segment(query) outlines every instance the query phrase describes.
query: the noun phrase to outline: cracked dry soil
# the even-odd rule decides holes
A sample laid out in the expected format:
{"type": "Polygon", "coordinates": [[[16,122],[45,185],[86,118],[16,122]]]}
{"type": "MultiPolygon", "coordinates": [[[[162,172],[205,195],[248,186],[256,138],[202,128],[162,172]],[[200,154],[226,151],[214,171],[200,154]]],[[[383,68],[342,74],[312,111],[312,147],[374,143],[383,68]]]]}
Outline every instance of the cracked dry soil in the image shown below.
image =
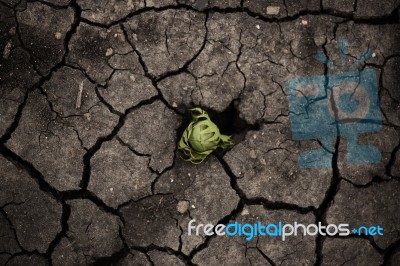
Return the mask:
{"type": "Polygon", "coordinates": [[[400,265],[400,89],[400,45],[399,0],[378,1],[368,0],[272,0],[217,0],[203,1],[181,0],[36,0],[0,0],[0,265],[368,265],[400,265]],[[348,39],[348,60],[351,64],[369,47],[376,55],[361,65],[360,69],[375,68],[378,74],[380,103],[384,128],[379,132],[360,135],[360,143],[375,145],[382,153],[381,163],[374,165],[347,165],[345,159],[346,139],[338,137],[334,142],[333,163],[330,169],[304,169],[297,166],[299,152],[322,145],[317,140],[297,142],[291,139],[285,81],[294,77],[322,75],[333,72],[313,57],[319,50],[335,62],[339,60],[337,45],[340,38],[348,39]],[[385,236],[297,236],[284,241],[276,238],[258,237],[247,243],[243,237],[188,236],[187,227],[190,219],[215,224],[236,221],[254,223],[260,220],[327,224],[336,223],[379,225],[385,228],[385,236]],[[200,105],[210,111],[225,133],[232,134],[237,143],[231,150],[210,156],[203,164],[195,165],[183,160],[175,147],[187,108],[200,105]]]}

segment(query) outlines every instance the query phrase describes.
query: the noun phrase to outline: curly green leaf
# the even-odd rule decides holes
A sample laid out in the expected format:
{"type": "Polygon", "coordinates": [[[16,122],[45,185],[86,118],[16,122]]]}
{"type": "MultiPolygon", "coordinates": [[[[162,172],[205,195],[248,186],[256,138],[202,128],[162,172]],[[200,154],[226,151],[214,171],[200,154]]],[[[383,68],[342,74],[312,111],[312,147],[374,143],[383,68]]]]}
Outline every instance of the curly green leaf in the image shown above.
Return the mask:
{"type": "Polygon", "coordinates": [[[211,153],[218,148],[231,148],[234,144],[230,136],[224,135],[220,133],[219,129],[210,119],[206,111],[205,111],[200,108],[191,108],[192,121],[189,125],[185,130],[181,138],[178,143],[178,147],[188,158],[186,159],[194,163],[200,163],[211,153]]]}

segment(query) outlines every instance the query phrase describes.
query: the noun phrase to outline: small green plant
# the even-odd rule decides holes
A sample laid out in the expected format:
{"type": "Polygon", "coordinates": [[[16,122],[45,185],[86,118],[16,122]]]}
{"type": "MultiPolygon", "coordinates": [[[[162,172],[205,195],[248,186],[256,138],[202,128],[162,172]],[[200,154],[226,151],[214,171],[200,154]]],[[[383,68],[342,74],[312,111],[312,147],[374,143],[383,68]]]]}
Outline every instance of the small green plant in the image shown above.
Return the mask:
{"type": "Polygon", "coordinates": [[[178,148],[183,151],[189,161],[196,164],[200,163],[210,154],[219,147],[224,148],[228,148],[233,146],[234,144],[230,136],[225,135],[221,134],[217,125],[212,122],[209,117],[206,111],[205,111],[200,108],[194,108],[190,109],[192,118],[192,121],[189,125],[185,130],[178,144],[178,148]]]}

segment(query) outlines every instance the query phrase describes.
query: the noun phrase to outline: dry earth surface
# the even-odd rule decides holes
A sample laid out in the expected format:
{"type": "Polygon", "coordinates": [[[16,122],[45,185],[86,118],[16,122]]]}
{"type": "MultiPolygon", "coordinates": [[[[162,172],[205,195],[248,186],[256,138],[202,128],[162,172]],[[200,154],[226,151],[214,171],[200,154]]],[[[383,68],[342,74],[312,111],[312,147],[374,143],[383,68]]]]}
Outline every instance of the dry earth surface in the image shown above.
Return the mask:
{"type": "Polygon", "coordinates": [[[0,265],[317,265],[400,265],[400,89],[400,47],[399,0],[378,1],[368,0],[277,0],[267,1],[212,0],[208,1],[178,0],[0,0],[0,265]],[[317,140],[292,141],[285,82],[292,77],[326,75],[335,71],[314,59],[319,50],[335,62],[339,61],[338,42],[342,37],[348,39],[347,61],[351,64],[369,48],[374,51],[374,57],[361,64],[358,69],[375,68],[378,74],[383,127],[381,132],[360,135],[360,143],[376,145],[382,153],[381,163],[376,165],[348,165],[345,158],[346,138],[340,137],[333,140],[333,160],[331,169],[300,169],[297,162],[300,151],[321,146],[317,140]],[[255,222],[259,220],[312,223],[378,224],[385,228],[385,236],[297,236],[284,241],[276,238],[258,237],[247,243],[243,237],[188,236],[187,227],[191,218],[203,223],[255,222]],[[213,154],[202,164],[194,165],[184,160],[175,145],[187,119],[187,108],[201,106],[209,111],[224,133],[233,135],[236,145],[230,150],[213,154]]]}

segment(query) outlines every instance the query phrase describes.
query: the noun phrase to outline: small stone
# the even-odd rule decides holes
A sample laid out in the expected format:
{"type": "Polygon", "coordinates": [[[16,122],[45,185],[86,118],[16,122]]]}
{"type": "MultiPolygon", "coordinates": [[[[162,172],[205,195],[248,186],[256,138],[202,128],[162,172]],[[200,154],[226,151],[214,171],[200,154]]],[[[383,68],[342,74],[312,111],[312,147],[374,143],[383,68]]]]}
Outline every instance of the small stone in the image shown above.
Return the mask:
{"type": "Polygon", "coordinates": [[[11,41],[9,41],[6,45],[3,52],[3,57],[4,59],[8,59],[8,58],[10,54],[12,45],[11,41]]]}
{"type": "Polygon", "coordinates": [[[278,15],[280,11],[280,7],[278,6],[268,6],[266,9],[266,14],[269,15],[278,15]]]}
{"type": "Polygon", "coordinates": [[[260,29],[260,27],[257,23],[256,28],[259,29],[260,29]]]}
{"type": "Polygon", "coordinates": [[[372,57],[376,57],[376,53],[374,53],[373,52],[372,57]]]}
{"type": "Polygon", "coordinates": [[[126,40],[124,34],[120,32],[114,34],[114,38],[118,39],[119,41],[124,42],[126,40]]]}
{"type": "Polygon", "coordinates": [[[187,212],[187,211],[189,208],[189,202],[187,201],[179,201],[177,205],[177,211],[182,214],[186,212],[187,212]]]}
{"type": "Polygon", "coordinates": [[[60,32],[56,32],[55,34],[55,38],[58,40],[60,40],[62,37],[62,33],[60,32]]]}
{"type": "Polygon", "coordinates": [[[108,48],[106,52],[106,55],[107,57],[112,55],[113,53],[113,49],[112,48],[108,48]]]}
{"type": "Polygon", "coordinates": [[[191,205],[191,206],[194,210],[195,206],[195,205],[191,205]]]}
{"type": "Polygon", "coordinates": [[[255,150],[251,150],[250,153],[250,157],[254,159],[256,158],[256,154],[255,150]]]}
{"type": "Polygon", "coordinates": [[[246,208],[245,207],[241,213],[242,217],[243,216],[249,215],[249,210],[246,208]]]}
{"type": "Polygon", "coordinates": [[[308,23],[308,21],[306,20],[302,20],[301,23],[303,25],[307,25],[308,23]]]}
{"type": "Polygon", "coordinates": [[[134,81],[136,80],[134,75],[130,75],[129,77],[132,82],[136,82],[134,81]]]}
{"type": "Polygon", "coordinates": [[[173,102],[172,105],[173,108],[177,108],[178,106],[176,102],[173,102]]]}
{"type": "Polygon", "coordinates": [[[91,114],[89,113],[85,113],[84,116],[87,121],[91,121],[91,114]]]}

